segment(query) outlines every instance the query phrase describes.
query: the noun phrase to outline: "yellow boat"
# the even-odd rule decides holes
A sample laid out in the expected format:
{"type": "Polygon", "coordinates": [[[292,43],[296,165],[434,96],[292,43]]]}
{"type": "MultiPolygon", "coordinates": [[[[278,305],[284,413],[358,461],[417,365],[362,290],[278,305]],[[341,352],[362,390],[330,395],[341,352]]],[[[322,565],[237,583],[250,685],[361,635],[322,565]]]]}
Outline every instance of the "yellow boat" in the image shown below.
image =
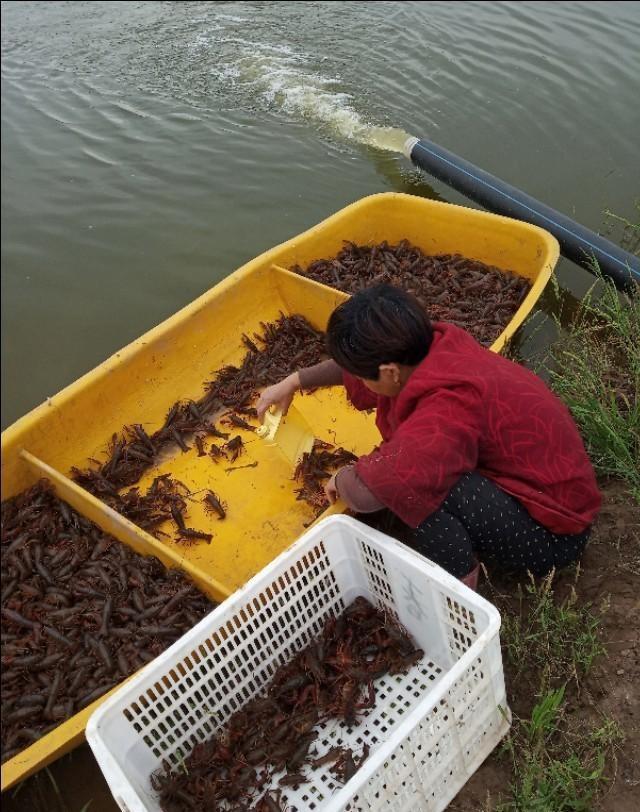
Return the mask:
{"type": "MultiPolygon", "coordinates": [[[[138,553],[155,555],[170,567],[180,567],[210,596],[221,602],[295,540],[314,518],[310,508],[296,498],[291,465],[276,449],[252,435],[245,438],[246,453],[234,471],[213,464],[208,456],[199,457],[195,448],[184,454],[178,450],[147,473],[139,483],[143,491],[157,475],[169,472],[195,492],[210,488],[220,494],[228,506],[227,518],[220,522],[205,513],[197,500],[189,506],[189,524],[215,534],[212,543],[185,547],[170,539],[159,541],[122,517],[69,479],[72,466],[86,467],[89,458],[105,459],[108,439],[126,425],[141,423],[150,434],[162,425],[168,408],[178,399],[199,399],[212,372],[230,364],[238,365],[246,352],[240,336],[260,331],[260,322],[274,321],[282,314],[302,314],[317,329],[325,330],[329,315],[348,295],[287,271],[288,267],[337,254],[346,239],[361,244],[408,240],[428,254],[459,254],[517,272],[533,284],[517,313],[490,349],[499,352],[529,314],[554,269],[559,253],[557,240],[538,227],[485,212],[397,193],[369,196],[349,206],[305,232],[250,261],[200,297],[22,418],[2,433],[2,499],[10,498],[45,475],[53,482],[59,497],[138,553]]],[[[318,437],[362,455],[379,441],[372,417],[350,408],[340,388],[297,397],[296,406],[318,437]]],[[[2,790],[7,788],[64,754],[82,740],[87,719],[107,694],[3,765],[2,790]]]]}

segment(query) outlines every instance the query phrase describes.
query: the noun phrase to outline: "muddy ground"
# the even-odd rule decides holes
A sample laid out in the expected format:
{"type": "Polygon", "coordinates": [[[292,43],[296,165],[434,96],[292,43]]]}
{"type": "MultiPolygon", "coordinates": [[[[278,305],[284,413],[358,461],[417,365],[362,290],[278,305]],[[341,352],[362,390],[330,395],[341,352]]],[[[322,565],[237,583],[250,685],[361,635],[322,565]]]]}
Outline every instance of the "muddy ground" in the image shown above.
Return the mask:
{"type": "MultiPolygon", "coordinates": [[[[615,719],[625,737],[605,771],[609,781],[601,797],[593,807],[594,812],[635,812],[639,807],[640,787],[640,506],[634,504],[618,482],[602,483],[604,498],[603,508],[583,559],[577,585],[578,600],[597,608],[608,603],[599,631],[608,653],[596,661],[589,675],[577,685],[571,679],[567,687],[568,723],[577,725],[585,719],[599,725],[604,715],[615,719]]],[[[3,812],[115,812],[116,806],[87,745],[83,746],[2,796],[3,812]]],[[[510,759],[497,748],[448,808],[453,812],[490,812],[501,799],[506,801],[511,775],[510,759]]],[[[513,713],[527,719],[536,700],[534,674],[530,683],[521,676],[516,687],[512,669],[505,662],[505,674],[509,700],[513,713]]],[[[515,594],[518,581],[490,574],[491,583],[482,582],[478,591],[491,601],[494,589],[503,595],[515,594]]],[[[575,581],[575,571],[569,570],[558,575],[555,588],[558,599],[568,592],[575,581]]]]}

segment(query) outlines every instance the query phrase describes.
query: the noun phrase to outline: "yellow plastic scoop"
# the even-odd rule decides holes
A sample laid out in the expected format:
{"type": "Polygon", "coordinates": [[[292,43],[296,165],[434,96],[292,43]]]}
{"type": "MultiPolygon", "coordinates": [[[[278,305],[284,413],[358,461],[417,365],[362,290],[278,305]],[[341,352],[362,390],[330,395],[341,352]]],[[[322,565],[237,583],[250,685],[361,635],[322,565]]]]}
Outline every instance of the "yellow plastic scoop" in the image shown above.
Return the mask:
{"type": "Polygon", "coordinates": [[[277,446],[294,467],[300,460],[305,453],[311,452],[314,441],[314,434],[311,428],[302,415],[292,405],[285,416],[281,410],[268,410],[264,415],[263,425],[256,429],[256,434],[262,438],[267,444],[277,446]]]}

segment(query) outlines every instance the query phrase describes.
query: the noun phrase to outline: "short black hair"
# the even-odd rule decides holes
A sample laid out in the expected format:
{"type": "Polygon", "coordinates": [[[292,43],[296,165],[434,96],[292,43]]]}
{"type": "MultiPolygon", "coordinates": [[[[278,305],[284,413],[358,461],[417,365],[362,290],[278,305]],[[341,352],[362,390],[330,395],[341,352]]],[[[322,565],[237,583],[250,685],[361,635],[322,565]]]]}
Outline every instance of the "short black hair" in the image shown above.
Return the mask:
{"type": "Polygon", "coordinates": [[[419,302],[411,295],[393,285],[381,284],[361,290],[334,310],[330,317],[327,329],[327,346],[330,355],[342,368],[355,375],[370,380],[379,380],[379,365],[387,363],[396,363],[411,366],[419,364],[427,355],[433,338],[433,331],[430,320],[419,302]]]}

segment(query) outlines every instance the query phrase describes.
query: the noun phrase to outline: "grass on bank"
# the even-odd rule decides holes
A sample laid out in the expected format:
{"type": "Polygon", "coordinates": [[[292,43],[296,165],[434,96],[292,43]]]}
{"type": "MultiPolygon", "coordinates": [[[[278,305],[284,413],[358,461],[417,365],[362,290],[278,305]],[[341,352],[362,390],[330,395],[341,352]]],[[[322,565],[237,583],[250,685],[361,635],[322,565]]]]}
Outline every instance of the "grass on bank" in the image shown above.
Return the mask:
{"type": "Polygon", "coordinates": [[[587,674],[596,658],[606,652],[597,632],[605,606],[592,611],[590,604],[579,604],[576,588],[580,569],[568,595],[562,601],[556,598],[553,588],[554,573],[537,582],[532,576],[524,588],[518,583],[516,595],[518,606],[516,611],[507,609],[504,614],[502,627],[503,649],[514,670],[514,682],[521,684],[521,678],[526,678],[527,673],[539,674],[542,682],[537,691],[544,693],[546,687],[573,680],[579,690],[580,678],[587,674]]]}
{"type": "Polygon", "coordinates": [[[494,812],[589,812],[605,782],[604,774],[605,766],[622,737],[616,722],[604,718],[599,726],[591,727],[586,723],[577,729],[569,730],[565,720],[565,686],[547,691],[534,707],[530,719],[516,719],[510,735],[503,748],[512,760],[513,776],[510,799],[497,805],[494,812]]]}
{"type": "Polygon", "coordinates": [[[598,634],[604,607],[596,608],[578,602],[579,567],[568,595],[562,600],[554,592],[554,572],[537,583],[532,577],[524,588],[520,584],[515,596],[498,593],[490,582],[491,598],[501,611],[503,622],[501,633],[503,651],[511,683],[518,686],[522,696],[533,695],[537,700],[528,717],[514,715],[511,731],[500,750],[511,762],[512,778],[508,790],[490,812],[585,812],[592,809],[594,800],[606,785],[605,768],[622,736],[614,720],[603,718],[595,725],[569,714],[566,693],[569,688],[578,695],[581,681],[589,672],[595,660],[606,652],[598,634]]]}
{"type": "MultiPolygon", "coordinates": [[[[503,617],[501,636],[504,655],[513,685],[517,685],[521,696],[532,695],[536,701],[529,714],[514,715],[512,729],[501,750],[511,761],[512,779],[508,791],[491,810],[495,812],[586,812],[593,809],[606,784],[605,766],[615,758],[615,750],[624,737],[615,720],[602,718],[595,723],[569,712],[568,695],[579,696],[581,683],[598,657],[607,654],[598,632],[605,606],[595,608],[578,600],[579,567],[568,595],[561,600],[554,592],[554,575],[518,585],[515,596],[498,595],[490,583],[494,600],[503,617]]],[[[559,339],[551,348],[543,364],[552,388],[569,407],[582,435],[597,474],[625,480],[633,499],[640,501],[640,287],[623,294],[594,268],[598,279],[581,303],[569,326],[562,326],[560,317],[555,318],[559,339]]],[[[638,227],[624,221],[635,233],[638,227]]]]}
{"type": "Polygon", "coordinates": [[[632,292],[620,293],[609,280],[604,279],[597,268],[599,279],[584,298],[571,324],[563,329],[556,320],[562,338],[553,345],[544,364],[553,389],[569,407],[583,437],[589,455],[598,474],[622,479],[627,483],[632,497],[640,504],[640,285],[632,292]]]}

